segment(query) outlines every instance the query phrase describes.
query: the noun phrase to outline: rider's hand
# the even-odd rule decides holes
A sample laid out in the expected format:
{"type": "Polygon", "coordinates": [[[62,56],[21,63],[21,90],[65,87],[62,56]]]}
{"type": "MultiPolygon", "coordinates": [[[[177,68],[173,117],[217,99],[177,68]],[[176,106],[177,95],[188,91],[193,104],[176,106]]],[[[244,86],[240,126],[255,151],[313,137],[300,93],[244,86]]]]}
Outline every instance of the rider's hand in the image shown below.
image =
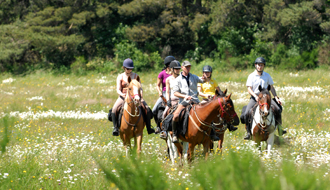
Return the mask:
{"type": "Polygon", "coordinates": [[[167,106],[170,107],[172,107],[171,102],[169,99],[167,102],[167,106]]]}
{"type": "Polygon", "coordinates": [[[193,98],[191,96],[187,96],[186,99],[187,100],[191,100],[193,98]]]}
{"type": "Polygon", "coordinates": [[[257,102],[259,101],[259,97],[257,96],[255,96],[256,103],[257,102]]]}
{"type": "Polygon", "coordinates": [[[278,96],[275,96],[275,98],[279,105],[283,105],[282,104],[278,96]]]}
{"type": "Polygon", "coordinates": [[[162,97],[163,96],[161,92],[159,92],[159,97],[162,97]]]}
{"type": "Polygon", "coordinates": [[[208,95],[207,98],[210,99],[212,98],[212,95],[208,95]]]}

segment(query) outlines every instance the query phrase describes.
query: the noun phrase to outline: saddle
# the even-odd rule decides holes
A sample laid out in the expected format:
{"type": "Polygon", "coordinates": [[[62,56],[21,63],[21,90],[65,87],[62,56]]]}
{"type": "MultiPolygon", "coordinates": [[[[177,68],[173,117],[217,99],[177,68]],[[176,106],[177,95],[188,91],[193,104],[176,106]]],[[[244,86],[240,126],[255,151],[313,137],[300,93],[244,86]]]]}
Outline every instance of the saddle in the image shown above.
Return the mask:
{"type": "MultiPolygon", "coordinates": [[[[121,125],[121,120],[123,113],[123,105],[125,104],[120,104],[117,108],[117,110],[115,112],[116,118],[118,122],[117,123],[117,124],[118,129],[121,125]]],[[[112,121],[112,107],[109,111],[108,115],[108,119],[111,123],[112,121]]]]}
{"type": "MultiPolygon", "coordinates": [[[[252,121],[253,117],[258,105],[258,103],[256,103],[248,112],[246,116],[247,120],[246,122],[244,115],[244,114],[246,110],[247,105],[246,107],[245,105],[242,109],[242,113],[240,117],[241,123],[243,124],[252,125],[252,121]]],[[[277,119],[279,112],[278,114],[275,110],[275,108],[272,104],[271,107],[271,108],[274,114],[275,120],[275,125],[277,125],[277,121],[276,117],[277,119]]],[[[277,104],[281,110],[282,110],[282,106],[278,104],[277,104]]],[[[275,102],[277,103],[276,100],[275,102]]]]}
{"type": "MultiPolygon", "coordinates": [[[[179,117],[179,126],[177,130],[178,130],[178,134],[183,136],[184,137],[187,131],[188,127],[189,114],[192,107],[192,104],[190,104],[184,109],[180,112],[179,117]]],[[[171,115],[166,115],[166,116],[162,124],[162,130],[167,131],[172,131],[172,124],[173,114],[169,114],[171,115]]]]}

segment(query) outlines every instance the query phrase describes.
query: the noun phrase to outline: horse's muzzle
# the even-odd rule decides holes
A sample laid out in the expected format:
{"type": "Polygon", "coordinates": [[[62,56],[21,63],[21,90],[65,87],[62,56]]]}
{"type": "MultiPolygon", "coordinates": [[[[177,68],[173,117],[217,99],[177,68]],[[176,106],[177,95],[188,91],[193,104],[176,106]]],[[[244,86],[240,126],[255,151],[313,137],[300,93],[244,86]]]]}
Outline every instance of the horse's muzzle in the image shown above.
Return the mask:
{"type": "Polygon", "coordinates": [[[236,126],[240,124],[240,121],[238,116],[234,117],[232,124],[232,125],[236,126]]]}

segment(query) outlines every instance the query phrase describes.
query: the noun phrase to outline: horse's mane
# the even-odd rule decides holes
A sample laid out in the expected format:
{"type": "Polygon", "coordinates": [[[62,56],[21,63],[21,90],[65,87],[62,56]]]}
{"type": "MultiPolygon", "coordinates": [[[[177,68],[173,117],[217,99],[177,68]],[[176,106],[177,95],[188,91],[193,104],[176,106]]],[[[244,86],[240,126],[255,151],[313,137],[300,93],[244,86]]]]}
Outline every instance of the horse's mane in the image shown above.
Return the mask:
{"type": "Polygon", "coordinates": [[[139,83],[136,79],[132,79],[130,83],[129,82],[129,86],[131,85],[138,86],[136,87],[141,88],[141,86],[140,81],[139,83]]]}

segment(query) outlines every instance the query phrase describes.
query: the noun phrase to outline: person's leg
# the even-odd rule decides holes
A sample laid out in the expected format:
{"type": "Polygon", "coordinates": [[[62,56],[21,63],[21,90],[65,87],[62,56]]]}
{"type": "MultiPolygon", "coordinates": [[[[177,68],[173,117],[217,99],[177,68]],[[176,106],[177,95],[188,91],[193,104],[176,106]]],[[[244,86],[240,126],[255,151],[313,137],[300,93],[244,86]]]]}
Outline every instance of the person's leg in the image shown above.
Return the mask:
{"type": "Polygon", "coordinates": [[[111,116],[112,114],[113,130],[113,136],[119,136],[119,126],[117,126],[118,122],[117,120],[116,113],[117,110],[119,105],[125,102],[124,101],[123,99],[119,97],[116,101],[112,109],[112,113],[111,116]]]}
{"type": "Polygon", "coordinates": [[[248,114],[249,112],[256,103],[255,99],[254,98],[250,98],[250,100],[248,104],[244,114],[246,126],[247,126],[246,128],[247,134],[244,138],[245,140],[249,140],[251,137],[251,131],[250,127],[251,125],[250,123],[248,114]]]}
{"type": "Polygon", "coordinates": [[[173,138],[172,141],[173,139],[173,143],[177,143],[178,142],[177,135],[177,131],[179,119],[180,112],[186,107],[181,104],[179,104],[177,108],[173,114],[172,125],[173,138]]]}
{"type": "Polygon", "coordinates": [[[278,132],[279,136],[283,136],[282,135],[287,133],[287,131],[282,129],[282,119],[281,114],[282,110],[280,108],[274,100],[271,100],[271,105],[274,106],[274,111],[275,125],[277,125],[278,132]]]}
{"type": "MultiPolygon", "coordinates": [[[[157,126],[155,133],[156,134],[157,134],[161,131],[159,126],[158,124],[159,122],[158,117],[158,113],[159,109],[158,111],[159,103],[160,105],[163,101],[164,100],[160,97],[159,97],[156,102],[154,106],[153,107],[152,111],[153,117],[157,126]]],[[[163,95],[165,98],[165,93],[163,90],[163,95]]]]}
{"type": "Polygon", "coordinates": [[[150,108],[145,101],[142,101],[142,102],[147,110],[147,115],[145,123],[146,123],[147,130],[148,134],[155,133],[155,131],[152,127],[151,129],[151,126],[152,112],[150,108]]]}

